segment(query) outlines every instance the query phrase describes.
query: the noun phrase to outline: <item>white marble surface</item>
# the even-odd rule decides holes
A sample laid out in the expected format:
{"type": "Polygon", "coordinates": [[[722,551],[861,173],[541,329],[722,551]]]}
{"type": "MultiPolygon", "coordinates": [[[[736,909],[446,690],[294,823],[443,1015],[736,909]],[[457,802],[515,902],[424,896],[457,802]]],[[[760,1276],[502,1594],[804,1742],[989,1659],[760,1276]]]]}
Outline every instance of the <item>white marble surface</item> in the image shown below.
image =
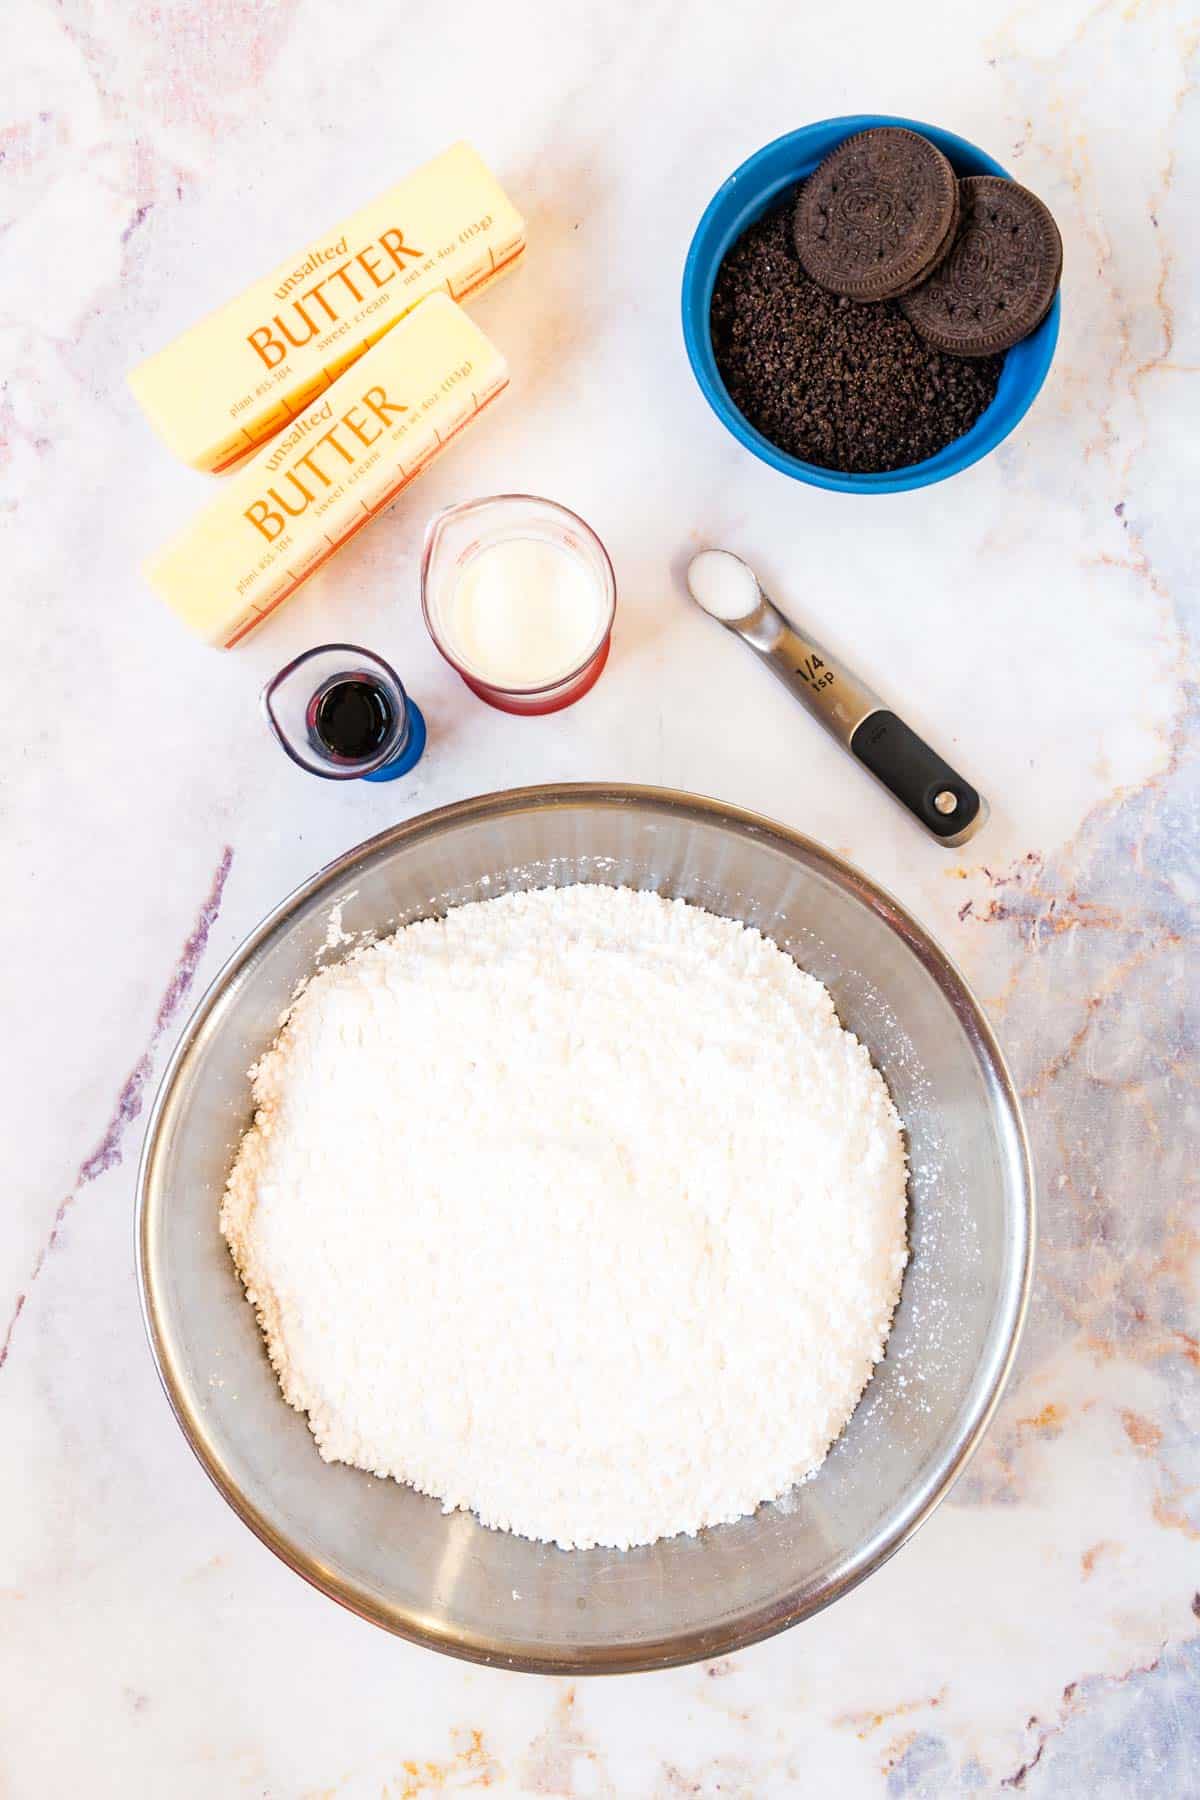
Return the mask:
{"type": "Polygon", "coordinates": [[[0,1791],[14,1795],[420,1796],[479,1788],[506,1795],[1180,1795],[1200,1792],[1197,1406],[1195,553],[1197,308],[1195,22],[1183,0],[797,5],[435,5],[7,0],[0,130],[3,571],[10,631],[4,800],[7,1202],[0,1227],[0,1523],[0,1791]],[[138,1315],[132,1265],[132,1188],[145,1103],[198,988],[266,909],[316,866],[391,821],[480,790],[566,777],[683,785],[767,812],[841,850],[902,896],[959,960],[991,1008],[1027,1103],[1044,1201],[1037,1293],[1017,1376],[974,1468],[909,1549],[830,1614],[720,1665],[589,1685],[463,1667],[391,1640],[310,1592],[245,1531],[202,1477],[159,1394],[138,1315]],[[872,502],[801,489],[747,458],[713,421],[691,382],[677,328],[678,275],[690,230],[716,184],[752,148],[805,120],[872,107],[942,122],[995,152],[1054,206],[1067,244],[1063,341],[1044,396],[1003,450],[948,486],[872,502]],[[529,267],[476,309],[513,361],[513,396],[239,653],[223,656],[192,643],[140,584],[137,562],[202,500],[207,482],[173,463],[138,417],[122,381],[131,363],[458,134],[473,136],[530,218],[529,267]],[[580,509],[610,544],[622,593],[613,661],[593,697],[553,720],[506,720],[479,705],[432,652],[417,613],[414,562],[423,520],[440,503],[504,487],[543,491],[580,509]],[[991,795],[993,821],[961,860],[932,846],[679,594],[679,559],[712,539],[740,549],[991,795]],[[414,778],[392,787],[322,785],[300,775],[267,739],[254,703],[262,678],[302,646],[345,634],[392,656],[428,712],[432,747],[414,778]]]}

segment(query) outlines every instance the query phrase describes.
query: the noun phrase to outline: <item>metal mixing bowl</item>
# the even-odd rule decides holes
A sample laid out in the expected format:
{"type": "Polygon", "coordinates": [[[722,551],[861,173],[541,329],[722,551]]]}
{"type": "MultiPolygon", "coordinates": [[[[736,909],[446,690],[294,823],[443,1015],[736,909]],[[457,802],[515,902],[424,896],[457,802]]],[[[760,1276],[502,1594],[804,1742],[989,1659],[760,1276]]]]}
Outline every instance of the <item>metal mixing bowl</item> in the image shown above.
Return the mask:
{"type": "MultiPolygon", "coordinates": [[[[992,1033],[960,976],[910,916],[860,874],[818,846],[765,820],[710,801],[664,790],[583,785],[504,792],[436,811],[378,836],[313,878],[281,905],[233,957],[197,1008],[168,1067],[151,1117],[139,1177],[139,1275],[146,1322],[159,1372],[182,1429],[209,1475],[241,1518],[300,1575],[361,1615],[422,1644],[483,1662],[562,1674],[643,1669],[717,1656],[790,1625],[830,1603],[882,1564],[924,1520],[958,1474],[986,1426],[1013,1358],[1028,1294],[1033,1236],[1032,1174],[1017,1100],[992,1033]],[[248,1065],[270,1042],[296,985],[325,956],[331,910],[340,905],[344,932],[382,931],[503,890],[579,881],[653,888],[760,927],[831,988],[842,1021],[860,1037],[887,1078],[911,1143],[911,1260],[888,1350],[851,1421],[815,1478],[745,1520],[628,1552],[566,1552],[490,1529],[402,1486],[320,1461],[303,1418],[285,1406],[217,1225],[219,1198],[249,1110],[248,1065]]],[[[404,1069],[396,1069],[396,1114],[404,1118],[404,1069]]]]}

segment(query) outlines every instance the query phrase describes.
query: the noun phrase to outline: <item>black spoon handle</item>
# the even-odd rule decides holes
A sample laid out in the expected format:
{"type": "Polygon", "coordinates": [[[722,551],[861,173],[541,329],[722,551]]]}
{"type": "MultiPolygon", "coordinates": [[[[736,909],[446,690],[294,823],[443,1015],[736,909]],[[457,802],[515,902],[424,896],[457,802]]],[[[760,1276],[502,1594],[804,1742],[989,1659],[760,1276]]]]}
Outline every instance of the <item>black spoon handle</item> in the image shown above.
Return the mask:
{"type": "Polygon", "coordinates": [[[849,739],[850,751],[929,832],[949,848],[965,843],[982,824],[988,811],[981,795],[896,714],[882,707],[863,718],[849,739]]]}
{"type": "Polygon", "coordinates": [[[758,608],[744,619],[726,622],[726,628],[743,639],[804,706],[874,776],[939,843],[948,848],[965,843],[987,819],[988,807],[978,792],[886,705],[871,688],[821,645],[800,630],[763,594],[758,608]]]}

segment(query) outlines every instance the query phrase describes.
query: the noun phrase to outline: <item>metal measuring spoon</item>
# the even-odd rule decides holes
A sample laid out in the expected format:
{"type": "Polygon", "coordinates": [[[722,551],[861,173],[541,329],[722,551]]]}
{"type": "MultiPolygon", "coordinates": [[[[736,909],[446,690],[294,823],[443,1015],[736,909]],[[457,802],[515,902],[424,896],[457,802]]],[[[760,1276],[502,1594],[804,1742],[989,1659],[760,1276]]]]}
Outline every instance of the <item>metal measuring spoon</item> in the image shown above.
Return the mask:
{"type": "Polygon", "coordinates": [[[698,605],[744,642],[834,738],[856,758],[943,846],[956,847],[971,838],[988,817],[987,802],[868,687],[826,650],[794,626],[764,593],[751,567],[731,552],[707,548],[692,558],[686,575],[690,594],[698,605]]]}

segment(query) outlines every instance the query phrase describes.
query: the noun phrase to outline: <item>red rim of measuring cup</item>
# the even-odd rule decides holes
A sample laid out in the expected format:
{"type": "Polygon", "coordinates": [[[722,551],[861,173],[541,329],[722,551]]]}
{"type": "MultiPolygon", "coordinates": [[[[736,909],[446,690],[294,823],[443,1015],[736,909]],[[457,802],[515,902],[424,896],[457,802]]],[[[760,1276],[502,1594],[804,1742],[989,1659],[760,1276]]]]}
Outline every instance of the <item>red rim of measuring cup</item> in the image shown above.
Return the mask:
{"type": "Polygon", "coordinates": [[[440,654],[475,695],[495,708],[515,715],[538,716],[560,710],[577,702],[594,686],[608,661],[618,593],[612,561],[602,540],[582,516],[560,503],[527,493],[506,493],[486,497],[483,501],[465,502],[443,509],[430,520],[425,531],[421,568],[421,606],[427,629],[440,654]],[[531,687],[498,687],[484,681],[451,653],[435,626],[427,600],[429,564],[440,527],[448,517],[477,505],[512,502],[547,508],[572,522],[597,548],[604,573],[607,603],[606,616],[596,639],[581,664],[553,682],[531,687]]]}

